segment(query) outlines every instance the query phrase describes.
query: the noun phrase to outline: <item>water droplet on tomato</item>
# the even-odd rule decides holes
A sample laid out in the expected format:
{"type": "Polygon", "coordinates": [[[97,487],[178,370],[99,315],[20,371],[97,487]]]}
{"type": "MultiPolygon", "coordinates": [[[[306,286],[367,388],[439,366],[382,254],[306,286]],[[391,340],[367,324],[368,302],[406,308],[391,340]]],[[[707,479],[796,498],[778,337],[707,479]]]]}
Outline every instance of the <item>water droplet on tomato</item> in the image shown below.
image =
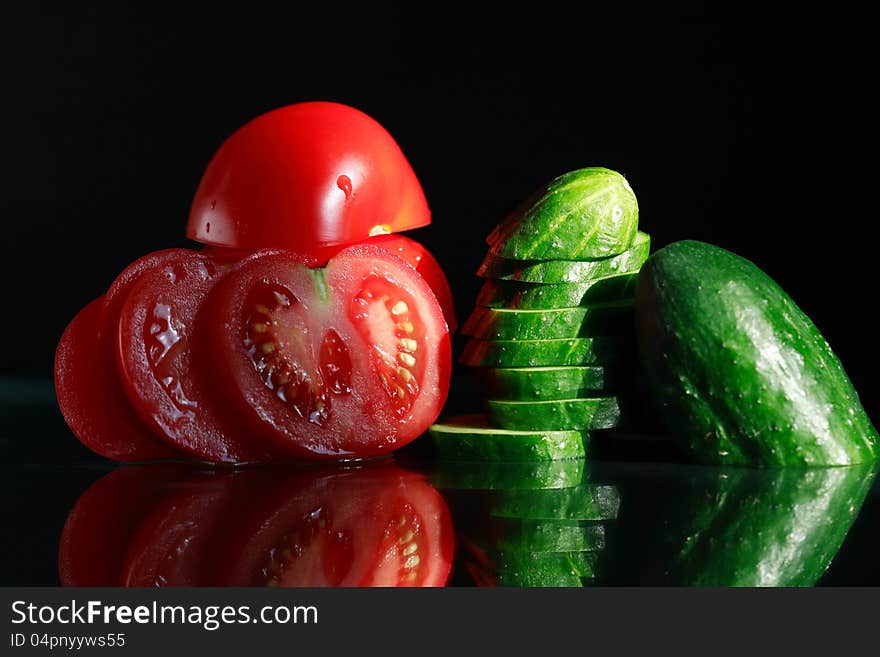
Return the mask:
{"type": "Polygon", "coordinates": [[[337,186],[344,192],[346,199],[350,199],[352,192],[352,184],[351,180],[348,176],[343,174],[337,178],[337,186]]]}

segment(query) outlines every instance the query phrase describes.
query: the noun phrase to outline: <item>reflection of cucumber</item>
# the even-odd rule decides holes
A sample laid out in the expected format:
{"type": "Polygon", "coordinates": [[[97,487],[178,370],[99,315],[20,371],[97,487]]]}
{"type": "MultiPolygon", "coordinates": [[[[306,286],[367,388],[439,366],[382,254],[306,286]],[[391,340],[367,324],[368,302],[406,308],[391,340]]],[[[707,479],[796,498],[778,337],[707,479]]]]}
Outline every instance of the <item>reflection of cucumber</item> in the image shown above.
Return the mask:
{"type": "Polygon", "coordinates": [[[725,469],[707,486],[701,487],[692,501],[693,510],[678,552],[669,571],[674,584],[698,586],[812,586],[824,574],[841,545],[858,513],[875,477],[874,465],[839,468],[757,470],[725,469]]]}
{"type": "Polygon", "coordinates": [[[496,496],[491,511],[491,516],[540,520],[586,520],[595,521],[616,519],[621,499],[615,486],[584,484],[576,487],[558,490],[514,491],[506,491],[496,496]]]}
{"type": "Polygon", "coordinates": [[[477,298],[476,304],[482,306],[529,310],[561,308],[583,306],[633,298],[637,279],[637,274],[628,274],[583,282],[550,284],[523,283],[512,281],[497,281],[489,280],[485,282],[477,298]]]}
{"type": "Polygon", "coordinates": [[[541,310],[518,310],[477,306],[460,330],[463,335],[488,340],[543,340],[563,338],[590,337],[606,335],[631,335],[633,331],[632,300],[625,300],[582,307],[541,310]]]}
{"type": "Polygon", "coordinates": [[[631,247],[636,234],[638,222],[638,207],[636,197],[625,178],[617,172],[602,167],[592,167],[569,172],[558,177],[533,196],[534,202],[527,202],[505,220],[489,238],[492,252],[502,257],[516,259],[602,258],[616,255],[631,247]]]}
{"type": "Polygon", "coordinates": [[[488,368],[477,370],[477,375],[486,396],[497,399],[524,401],[566,399],[588,396],[610,388],[614,382],[609,380],[609,370],[602,367],[575,367],[488,368]]]}
{"type": "Polygon", "coordinates": [[[541,565],[531,569],[521,570],[497,570],[471,560],[465,560],[465,566],[479,587],[560,588],[571,588],[584,586],[584,582],[592,580],[592,576],[582,576],[578,574],[578,568],[560,564],[541,565]]]}
{"type": "Polygon", "coordinates": [[[637,272],[648,257],[651,241],[649,235],[639,231],[631,248],[619,255],[609,258],[594,260],[543,260],[527,261],[509,260],[488,254],[477,272],[478,276],[485,278],[547,284],[584,281],[627,273],[637,272]]]}
{"type": "Polygon", "coordinates": [[[613,428],[620,423],[620,410],[616,396],[531,402],[496,400],[488,400],[488,414],[492,424],[504,429],[527,431],[595,430],[613,428]]]}
{"type": "Polygon", "coordinates": [[[440,459],[476,460],[481,459],[508,461],[550,460],[582,458],[586,455],[585,436],[579,431],[558,431],[539,429],[532,431],[514,431],[487,427],[483,416],[462,416],[430,426],[429,431],[440,459]]]}
{"type": "Polygon", "coordinates": [[[517,519],[495,518],[490,524],[490,530],[493,534],[492,547],[500,551],[513,552],[546,552],[597,551],[605,548],[605,530],[602,525],[594,523],[583,523],[575,521],[541,521],[517,519]]]}
{"type": "Polygon", "coordinates": [[[582,458],[551,461],[516,462],[437,462],[429,476],[430,483],[438,489],[481,490],[508,490],[512,491],[525,490],[560,489],[578,485],[584,478],[585,462],[582,458]]]}
{"type": "Polygon", "coordinates": [[[459,361],[463,365],[479,367],[529,367],[590,365],[594,364],[611,365],[630,358],[629,352],[633,349],[633,342],[617,337],[596,337],[592,338],[570,338],[543,340],[485,340],[471,339],[465,345],[459,361]]]}

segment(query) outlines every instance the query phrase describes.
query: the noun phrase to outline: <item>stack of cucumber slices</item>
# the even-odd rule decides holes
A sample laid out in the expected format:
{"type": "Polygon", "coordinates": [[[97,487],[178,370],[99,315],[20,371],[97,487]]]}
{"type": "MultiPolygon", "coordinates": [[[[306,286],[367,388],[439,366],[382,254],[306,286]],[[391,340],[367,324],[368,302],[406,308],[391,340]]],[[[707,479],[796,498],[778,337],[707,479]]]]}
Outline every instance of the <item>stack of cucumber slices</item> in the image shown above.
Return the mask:
{"type": "Polygon", "coordinates": [[[616,487],[590,481],[582,459],[509,464],[505,468],[495,470],[473,464],[469,467],[439,465],[432,475],[433,481],[450,504],[460,540],[462,565],[476,584],[482,586],[556,587],[575,587],[595,583],[600,573],[600,555],[606,543],[606,525],[617,518],[620,500],[616,487]]]}
{"type": "Polygon", "coordinates": [[[633,300],[637,276],[650,251],[650,236],[638,230],[638,208],[635,195],[623,176],[606,168],[587,168],[564,174],[546,186],[494,230],[487,240],[491,248],[477,274],[487,280],[478,295],[476,307],[460,332],[469,338],[459,362],[474,368],[486,400],[486,415],[458,417],[434,425],[430,431],[440,458],[518,460],[579,458],[589,454],[590,432],[619,426],[621,419],[621,392],[631,386],[634,347],[633,300]]]}

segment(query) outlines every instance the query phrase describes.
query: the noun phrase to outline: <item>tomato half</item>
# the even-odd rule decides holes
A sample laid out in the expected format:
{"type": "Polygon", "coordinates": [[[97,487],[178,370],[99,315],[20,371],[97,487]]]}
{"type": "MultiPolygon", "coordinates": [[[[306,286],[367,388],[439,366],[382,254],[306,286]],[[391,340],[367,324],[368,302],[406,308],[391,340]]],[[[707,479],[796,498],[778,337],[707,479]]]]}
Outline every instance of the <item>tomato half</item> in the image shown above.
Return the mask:
{"type": "Polygon", "coordinates": [[[197,458],[217,462],[267,461],[274,453],[263,442],[244,433],[213,396],[202,359],[213,357],[207,350],[199,357],[198,316],[203,300],[223,272],[214,261],[193,251],[179,250],[176,257],[143,274],[131,288],[121,312],[118,326],[116,355],[123,389],[140,418],[171,446],[197,458]]]}
{"type": "Polygon", "coordinates": [[[187,237],[203,243],[242,249],[283,248],[307,253],[320,246],[358,242],[371,235],[401,231],[429,224],[430,214],[425,197],[415,174],[396,142],[380,124],[362,112],[342,104],[327,102],[309,102],[282,107],[253,119],[230,136],[211,159],[196,192],[189,215],[187,237]]]}
{"type": "Polygon", "coordinates": [[[393,466],[383,466],[364,470],[304,473],[289,479],[259,506],[254,508],[237,541],[228,541],[223,560],[224,583],[234,586],[282,586],[295,587],[318,586],[444,586],[450,574],[454,549],[454,536],[450,513],[439,493],[425,482],[422,477],[393,466]]]}
{"type": "Polygon", "coordinates": [[[310,269],[297,257],[284,253],[259,254],[239,263],[212,289],[205,307],[205,323],[214,381],[230,406],[249,429],[306,458],[359,458],[385,454],[419,437],[438,416],[448,393],[451,363],[448,329],[439,305],[426,282],[403,260],[374,245],[357,245],[340,251],[323,269],[310,269]]]}

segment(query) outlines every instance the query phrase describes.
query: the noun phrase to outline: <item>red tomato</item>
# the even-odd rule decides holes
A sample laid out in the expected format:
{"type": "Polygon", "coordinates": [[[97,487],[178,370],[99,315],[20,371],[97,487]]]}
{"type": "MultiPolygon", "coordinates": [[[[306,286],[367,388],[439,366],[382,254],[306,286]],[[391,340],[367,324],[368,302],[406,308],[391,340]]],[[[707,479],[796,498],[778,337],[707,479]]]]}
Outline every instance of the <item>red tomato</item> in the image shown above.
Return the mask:
{"type": "Polygon", "coordinates": [[[208,165],[193,200],[186,235],[199,242],[242,249],[281,248],[310,253],[316,247],[357,242],[373,235],[400,231],[430,224],[430,213],[421,186],[396,142],[381,125],[365,114],[348,106],[327,102],[309,102],[287,106],[257,117],[233,133],[222,145],[208,165]]]}
{"type": "Polygon", "coordinates": [[[420,477],[392,465],[363,470],[303,473],[289,480],[258,507],[254,508],[238,539],[226,542],[222,569],[225,584],[235,586],[419,586],[428,587],[445,585],[450,573],[454,549],[454,536],[450,513],[441,496],[420,477]]]}
{"type": "Polygon", "coordinates": [[[340,251],[324,269],[311,269],[294,256],[284,253],[259,254],[239,263],[213,288],[204,311],[214,379],[228,404],[254,433],[264,436],[306,458],[359,458],[385,454],[417,438],[437,418],[448,393],[451,364],[449,333],[441,309],[428,285],[409,265],[382,248],[360,244],[340,251]]]}
{"type": "MultiPolygon", "coordinates": [[[[206,366],[199,359],[200,340],[197,322],[202,301],[221,274],[220,269],[211,259],[194,252],[180,249],[175,256],[141,276],[131,288],[121,312],[118,325],[117,360],[124,391],[141,419],[171,445],[190,455],[209,461],[236,462],[268,460],[274,452],[255,437],[244,434],[213,397],[210,384],[205,375],[206,366]]],[[[213,356],[208,352],[203,352],[206,360],[213,356]]]]}

